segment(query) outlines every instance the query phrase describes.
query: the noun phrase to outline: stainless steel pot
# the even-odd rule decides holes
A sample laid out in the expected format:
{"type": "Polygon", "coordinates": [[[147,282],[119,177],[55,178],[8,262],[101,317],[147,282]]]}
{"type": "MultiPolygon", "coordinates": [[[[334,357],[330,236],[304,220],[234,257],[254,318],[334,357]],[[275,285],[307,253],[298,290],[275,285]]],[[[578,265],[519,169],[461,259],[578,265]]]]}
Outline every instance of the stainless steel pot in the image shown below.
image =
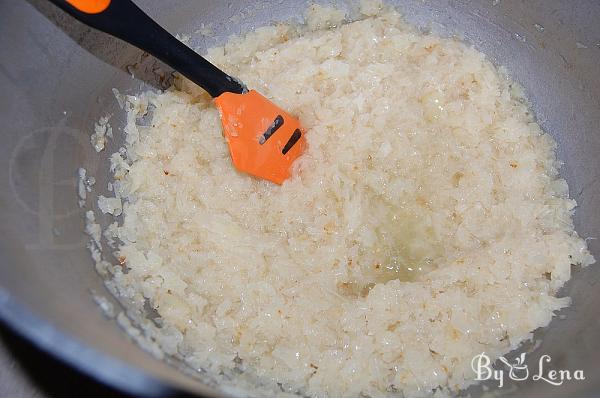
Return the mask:
{"type": "MultiPolygon", "coordinates": [[[[141,55],[139,51],[109,37],[86,28],[42,0],[0,1],[0,113],[2,142],[0,146],[0,318],[40,347],[100,380],[142,396],[166,396],[177,390],[218,397],[218,390],[149,355],[132,343],[113,321],[105,319],[92,298],[93,294],[106,295],[100,277],[95,273],[82,235],[83,219],[75,194],[76,170],[82,164],[97,180],[97,193],[105,189],[109,175],[105,156],[97,156],[88,141],[95,120],[110,112],[112,125],[119,128],[124,122],[111,91],[113,87],[130,94],[152,85],[161,87],[169,69],[141,55]]],[[[558,158],[565,162],[562,173],[571,186],[571,195],[579,204],[575,219],[577,231],[584,237],[600,237],[600,26],[600,3],[596,0],[405,0],[396,2],[409,20],[426,29],[462,36],[498,64],[506,66],[511,75],[525,87],[541,126],[559,141],[558,158]]],[[[542,353],[553,357],[551,365],[558,369],[583,369],[587,380],[580,382],[571,381],[558,388],[543,382],[518,383],[514,396],[551,397],[600,395],[600,325],[597,314],[600,303],[600,269],[594,266],[576,272],[563,294],[573,296],[573,306],[552,322],[550,327],[535,333],[543,342],[529,356],[528,363],[535,368],[542,353]]],[[[201,48],[221,42],[230,34],[242,32],[273,21],[298,19],[308,3],[303,0],[249,0],[230,2],[216,0],[138,1],[140,5],[172,32],[192,33],[203,23],[211,25],[216,37],[198,39],[193,43],[201,48]]],[[[600,244],[590,239],[590,250],[600,259],[600,244]]],[[[104,154],[117,148],[118,140],[104,154]]],[[[481,388],[471,390],[477,395],[481,388]]]]}

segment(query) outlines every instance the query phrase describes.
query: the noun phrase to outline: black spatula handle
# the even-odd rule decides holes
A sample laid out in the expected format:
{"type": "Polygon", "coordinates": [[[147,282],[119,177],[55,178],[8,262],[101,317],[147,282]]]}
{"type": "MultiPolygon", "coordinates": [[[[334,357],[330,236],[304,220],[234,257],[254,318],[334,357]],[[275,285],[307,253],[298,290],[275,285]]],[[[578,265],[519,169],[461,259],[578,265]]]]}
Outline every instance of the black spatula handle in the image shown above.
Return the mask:
{"type": "Polygon", "coordinates": [[[105,0],[108,6],[100,12],[88,13],[73,5],[87,1],[50,0],[55,4],[85,24],[123,40],[145,51],[164,62],[183,75],[206,90],[213,97],[217,97],[224,92],[242,93],[245,89],[240,83],[196,53],[169,33],[146,14],[130,0],[105,0]]]}

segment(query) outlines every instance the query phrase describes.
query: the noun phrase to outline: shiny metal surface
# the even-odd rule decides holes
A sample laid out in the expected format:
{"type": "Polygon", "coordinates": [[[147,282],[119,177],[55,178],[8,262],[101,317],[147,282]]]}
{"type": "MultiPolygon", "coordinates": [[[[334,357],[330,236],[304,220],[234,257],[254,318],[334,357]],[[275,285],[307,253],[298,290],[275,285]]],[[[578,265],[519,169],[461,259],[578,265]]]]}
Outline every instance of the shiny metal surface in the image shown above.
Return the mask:
{"type": "MultiPolygon", "coordinates": [[[[212,396],[216,391],[169,365],[156,360],[129,341],[115,323],[103,317],[89,292],[106,293],[85,248],[82,212],[75,197],[76,171],[81,164],[98,180],[96,194],[105,191],[108,173],[105,155],[118,147],[118,140],[99,157],[89,144],[89,136],[98,117],[113,113],[111,120],[117,137],[124,121],[110,90],[114,87],[129,94],[149,86],[160,87],[168,76],[167,68],[142,57],[139,51],[109,37],[86,28],[42,0],[4,1],[0,2],[0,190],[0,318],[40,346],[100,380],[144,396],[163,396],[171,394],[174,388],[212,396]]],[[[600,120],[600,2],[593,0],[562,1],[558,0],[403,0],[395,2],[412,23],[446,35],[457,34],[488,55],[497,64],[505,66],[514,79],[524,86],[540,124],[559,141],[558,157],[565,163],[562,171],[579,206],[575,219],[577,230],[583,237],[600,237],[600,120]]],[[[600,395],[600,323],[596,311],[600,306],[599,267],[575,271],[575,277],[563,292],[573,298],[573,307],[560,313],[566,318],[554,320],[549,328],[535,333],[544,340],[529,356],[529,363],[535,367],[541,354],[550,354],[557,369],[584,369],[585,382],[568,382],[558,388],[542,382],[519,383],[512,396],[551,397],[584,397],[600,395]]],[[[308,2],[292,0],[223,2],[216,0],[181,0],[170,2],[139,0],[138,4],[173,32],[193,34],[201,23],[210,23],[216,37],[192,40],[200,49],[223,41],[227,36],[275,21],[299,19],[308,2]]],[[[591,251],[600,259],[600,243],[589,240],[591,251]]],[[[481,388],[471,389],[478,396],[481,388]]]]}

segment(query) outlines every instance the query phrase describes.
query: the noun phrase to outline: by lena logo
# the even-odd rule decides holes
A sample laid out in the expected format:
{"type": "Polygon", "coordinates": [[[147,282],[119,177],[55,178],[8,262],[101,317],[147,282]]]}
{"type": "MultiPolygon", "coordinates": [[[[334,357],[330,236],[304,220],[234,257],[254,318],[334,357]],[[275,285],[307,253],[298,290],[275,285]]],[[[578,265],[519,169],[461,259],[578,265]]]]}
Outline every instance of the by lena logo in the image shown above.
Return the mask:
{"type": "Polygon", "coordinates": [[[479,381],[494,380],[498,382],[498,388],[504,387],[506,377],[514,381],[523,381],[528,380],[531,376],[531,380],[545,382],[555,386],[560,386],[566,381],[582,381],[586,379],[583,370],[547,370],[548,366],[551,362],[551,357],[548,355],[542,355],[539,360],[537,369],[530,370],[528,366],[525,362],[526,353],[523,353],[511,363],[504,357],[499,357],[499,360],[509,372],[504,369],[493,369],[491,360],[484,352],[475,356],[471,363],[472,368],[476,375],[475,380],[479,381]]]}

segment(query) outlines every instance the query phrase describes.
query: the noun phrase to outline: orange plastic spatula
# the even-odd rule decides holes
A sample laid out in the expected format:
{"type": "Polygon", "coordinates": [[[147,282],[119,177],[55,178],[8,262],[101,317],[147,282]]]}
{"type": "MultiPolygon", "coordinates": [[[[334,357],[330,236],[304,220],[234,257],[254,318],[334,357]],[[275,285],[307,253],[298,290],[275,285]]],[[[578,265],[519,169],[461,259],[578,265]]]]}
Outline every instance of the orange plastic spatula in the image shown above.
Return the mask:
{"type": "Polygon", "coordinates": [[[85,24],[124,40],[161,60],[204,89],[215,99],[215,103],[220,112],[224,133],[228,143],[234,165],[241,171],[280,184],[290,176],[292,163],[301,155],[305,146],[304,131],[300,125],[299,121],[254,90],[248,91],[243,84],[222,71],[171,35],[147,15],[130,0],[50,0],[55,4],[85,24]]]}

